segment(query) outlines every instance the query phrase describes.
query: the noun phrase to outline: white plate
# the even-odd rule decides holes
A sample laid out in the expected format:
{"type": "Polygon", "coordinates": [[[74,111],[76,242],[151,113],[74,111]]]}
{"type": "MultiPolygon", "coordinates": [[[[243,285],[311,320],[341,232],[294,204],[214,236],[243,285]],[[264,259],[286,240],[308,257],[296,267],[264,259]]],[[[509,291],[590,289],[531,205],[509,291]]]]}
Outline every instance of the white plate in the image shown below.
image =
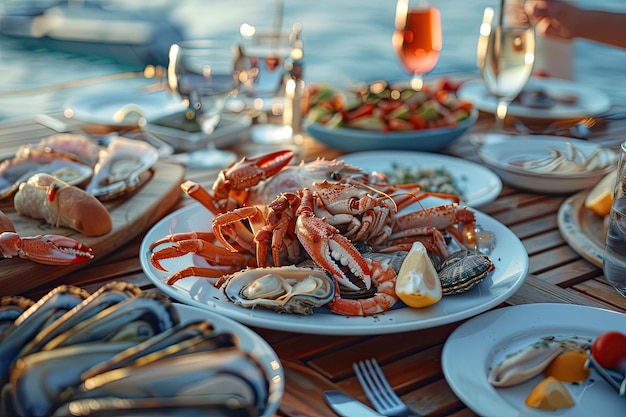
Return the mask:
{"type": "MultiPolygon", "coordinates": [[[[578,99],[573,103],[555,100],[549,108],[539,108],[526,106],[516,101],[509,106],[508,113],[513,116],[543,119],[563,119],[595,115],[609,110],[611,106],[610,97],[601,91],[578,82],[551,78],[531,78],[524,90],[531,91],[544,91],[550,96],[574,96],[578,99]]],[[[464,83],[459,89],[457,95],[462,99],[472,101],[477,109],[487,112],[494,113],[497,106],[497,99],[489,93],[481,80],[474,80],[464,83]]]]}
{"type": "Polygon", "coordinates": [[[184,110],[186,107],[180,98],[165,89],[152,92],[126,91],[117,91],[99,94],[93,94],[72,100],[67,103],[64,113],[67,116],[85,123],[99,124],[113,126],[123,127],[136,126],[141,116],[149,120],[184,110]]]}
{"type": "Polygon", "coordinates": [[[166,285],[165,280],[172,273],[190,265],[207,266],[207,261],[191,254],[161,262],[171,273],[160,271],[151,265],[149,247],[151,243],[171,233],[195,231],[210,231],[212,215],[198,203],[192,203],[165,217],[146,233],[140,248],[140,259],[143,270],[154,285],[166,294],[182,302],[222,314],[245,324],[266,328],[293,332],[336,335],[358,335],[395,333],[438,326],[471,317],[499,304],[513,294],[523,283],[528,270],[528,255],[520,240],[505,226],[485,214],[477,212],[477,223],[484,229],[494,233],[497,245],[490,256],[496,268],[481,284],[465,294],[447,296],[435,305],[421,309],[412,309],[399,302],[390,310],[383,314],[366,317],[347,317],[335,314],[325,307],[315,308],[315,314],[308,316],[280,313],[260,308],[250,310],[226,301],[208,279],[191,277],[178,281],[174,286],[166,285]]]}
{"type": "Polygon", "coordinates": [[[175,304],[175,308],[179,313],[182,324],[187,323],[193,320],[200,320],[204,319],[213,323],[216,331],[226,331],[234,333],[237,337],[239,344],[241,350],[251,355],[263,368],[267,375],[269,386],[269,397],[267,406],[262,415],[265,417],[271,417],[277,411],[284,392],[284,375],[283,368],[277,355],[267,342],[256,333],[237,322],[212,312],[183,304],[175,304]]]}
{"type": "Polygon", "coordinates": [[[366,171],[373,171],[386,172],[390,171],[394,162],[405,166],[417,166],[422,169],[427,168],[445,168],[451,173],[464,196],[462,203],[471,207],[478,207],[494,201],[502,191],[502,183],[499,177],[490,170],[472,162],[450,156],[428,153],[405,151],[371,151],[344,155],[340,158],[346,162],[361,168],[366,171]]]}
{"type": "Polygon", "coordinates": [[[526,170],[514,162],[542,159],[551,156],[551,149],[557,149],[566,152],[569,142],[588,158],[600,146],[590,142],[574,139],[568,139],[550,136],[533,136],[529,138],[512,137],[505,135],[489,134],[482,137],[483,143],[478,152],[481,159],[502,178],[505,183],[514,187],[534,192],[551,193],[569,193],[592,187],[604,176],[616,167],[617,155],[614,163],[604,168],[586,172],[566,174],[562,173],[539,173],[526,170]]]}
{"type": "Polygon", "coordinates": [[[445,378],[456,395],[470,408],[479,415],[487,417],[552,416],[572,417],[595,416],[624,416],[626,409],[626,402],[594,371],[587,380],[579,385],[566,384],[576,403],[574,407],[553,412],[535,410],[525,406],[524,401],[534,386],[543,379],[541,375],[517,386],[496,389],[487,382],[488,367],[507,354],[518,350],[543,336],[576,336],[594,338],[604,331],[626,328],[626,315],[616,312],[584,306],[564,304],[529,304],[496,309],[473,318],[460,326],[447,339],[442,352],[442,365],[445,378]]]}

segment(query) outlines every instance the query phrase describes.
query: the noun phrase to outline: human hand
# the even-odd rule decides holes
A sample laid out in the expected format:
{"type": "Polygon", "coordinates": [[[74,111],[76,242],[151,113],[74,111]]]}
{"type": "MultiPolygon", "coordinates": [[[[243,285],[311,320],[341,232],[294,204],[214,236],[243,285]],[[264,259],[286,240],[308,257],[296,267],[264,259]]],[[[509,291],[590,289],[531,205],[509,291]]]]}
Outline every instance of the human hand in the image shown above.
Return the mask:
{"type": "Polygon", "coordinates": [[[547,36],[555,37],[563,39],[571,39],[576,37],[576,17],[579,11],[577,7],[569,3],[558,0],[527,0],[525,3],[525,10],[529,17],[535,24],[538,33],[547,36]]]}

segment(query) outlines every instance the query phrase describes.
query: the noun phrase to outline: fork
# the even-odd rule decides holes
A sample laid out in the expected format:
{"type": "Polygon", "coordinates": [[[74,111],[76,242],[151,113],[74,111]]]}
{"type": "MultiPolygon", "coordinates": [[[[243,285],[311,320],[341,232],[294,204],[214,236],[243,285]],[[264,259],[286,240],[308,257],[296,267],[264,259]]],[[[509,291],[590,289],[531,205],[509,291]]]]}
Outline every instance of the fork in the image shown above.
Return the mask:
{"type": "Polygon", "coordinates": [[[353,363],[353,368],[360,383],[367,397],[378,412],[388,417],[422,417],[415,413],[396,395],[379,366],[375,358],[365,360],[353,363]]]}

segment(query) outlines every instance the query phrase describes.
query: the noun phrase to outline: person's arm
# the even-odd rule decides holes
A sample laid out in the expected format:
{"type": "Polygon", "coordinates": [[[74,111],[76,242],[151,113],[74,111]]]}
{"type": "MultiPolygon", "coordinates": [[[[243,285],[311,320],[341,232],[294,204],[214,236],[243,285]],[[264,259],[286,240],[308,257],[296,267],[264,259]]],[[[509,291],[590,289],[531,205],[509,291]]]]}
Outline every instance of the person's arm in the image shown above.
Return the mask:
{"type": "Polygon", "coordinates": [[[539,0],[526,2],[526,9],[529,16],[535,23],[538,31],[544,35],[566,39],[581,38],[614,46],[626,48],[626,13],[619,13],[606,11],[581,9],[570,3],[554,0],[539,0]]]}

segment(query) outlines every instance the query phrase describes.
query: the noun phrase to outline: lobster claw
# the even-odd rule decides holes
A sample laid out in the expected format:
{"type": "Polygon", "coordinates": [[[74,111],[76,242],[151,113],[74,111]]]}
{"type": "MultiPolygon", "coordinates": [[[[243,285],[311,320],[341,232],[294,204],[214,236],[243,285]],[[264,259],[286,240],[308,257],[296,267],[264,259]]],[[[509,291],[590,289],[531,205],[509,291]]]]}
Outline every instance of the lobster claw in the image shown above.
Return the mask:
{"type": "Polygon", "coordinates": [[[93,250],[88,246],[68,237],[57,235],[41,235],[29,237],[20,237],[17,233],[11,232],[3,232],[0,236],[0,253],[6,258],[10,258],[16,256],[39,263],[53,265],[69,265],[84,262],[94,258],[93,250]]]}

